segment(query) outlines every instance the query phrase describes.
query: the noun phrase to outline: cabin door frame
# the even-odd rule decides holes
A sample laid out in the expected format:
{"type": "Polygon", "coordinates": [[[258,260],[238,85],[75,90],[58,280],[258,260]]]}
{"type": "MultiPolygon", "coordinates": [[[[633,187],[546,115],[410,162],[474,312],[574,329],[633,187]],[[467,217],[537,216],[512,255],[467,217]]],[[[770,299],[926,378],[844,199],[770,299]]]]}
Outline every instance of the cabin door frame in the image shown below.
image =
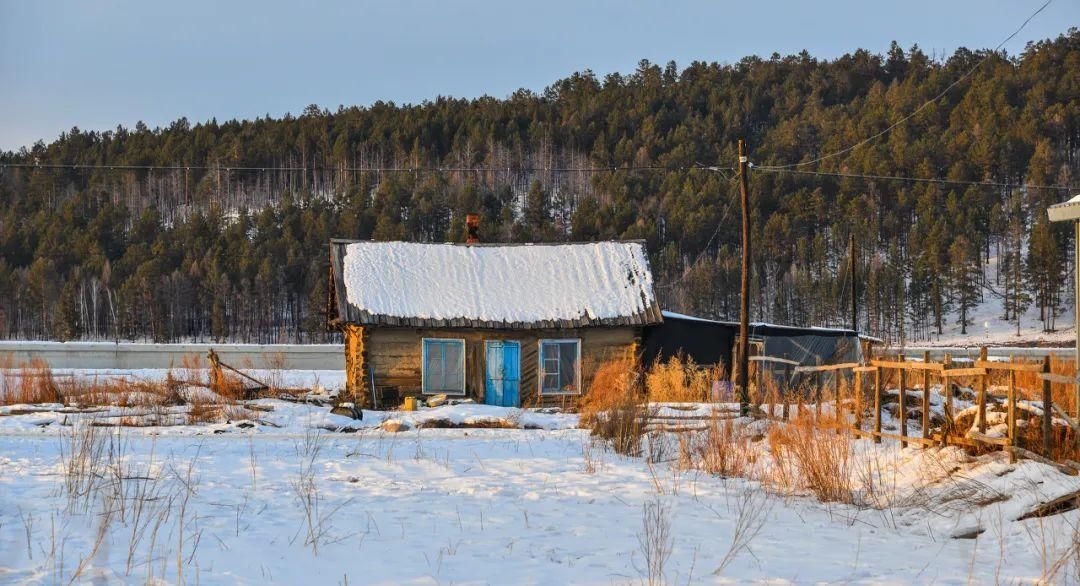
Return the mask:
{"type": "Polygon", "coordinates": [[[485,340],[484,397],[484,404],[507,407],[520,407],[521,344],[517,341],[511,340],[485,340]]]}

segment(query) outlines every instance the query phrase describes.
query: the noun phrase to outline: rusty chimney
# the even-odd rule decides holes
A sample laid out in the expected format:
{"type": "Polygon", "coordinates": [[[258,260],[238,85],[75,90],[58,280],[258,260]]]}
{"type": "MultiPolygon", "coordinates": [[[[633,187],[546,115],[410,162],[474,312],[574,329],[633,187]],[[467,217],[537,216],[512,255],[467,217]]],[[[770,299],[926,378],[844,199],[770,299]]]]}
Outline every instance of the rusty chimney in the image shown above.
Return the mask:
{"type": "Polygon", "coordinates": [[[465,221],[466,227],[466,244],[478,244],[480,241],[479,235],[480,215],[471,213],[466,215],[465,221]]]}

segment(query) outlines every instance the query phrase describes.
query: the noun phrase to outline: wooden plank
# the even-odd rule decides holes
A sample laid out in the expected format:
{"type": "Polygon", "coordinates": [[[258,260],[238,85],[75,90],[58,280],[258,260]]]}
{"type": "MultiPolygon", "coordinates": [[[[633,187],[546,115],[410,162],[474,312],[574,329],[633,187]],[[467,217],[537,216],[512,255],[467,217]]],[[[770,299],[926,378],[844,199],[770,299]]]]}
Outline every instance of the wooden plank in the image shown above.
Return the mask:
{"type": "Polygon", "coordinates": [[[879,360],[871,360],[870,363],[875,366],[886,368],[917,370],[922,370],[939,371],[944,369],[943,365],[938,363],[911,362],[879,360]]]}
{"type": "Polygon", "coordinates": [[[940,376],[949,378],[958,377],[983,376],[987,374],[987,371],[983,368],[959,368],[955,369],[942,370],[940,376]]]}
{"type": "Polygon", "coordinates": [[[798,366],[793,370],[797,373],[808,372],[824,372],[838,370],[852,369],[860,367],[858,363],[842,363],[838,364],[813,366],[798,366]]]}
{"type": "MultiPolygon", "coordinates": [[[[777,357],[763,356],[751,356],[747,359],[750,361],[763,362],[773,362],[777,363],[788,364],[796,366],[801,364],[797,361],[777,357]]],[[[804,367],[807,368],[813,368],[811,367],[804,367]]]]}
{"type": "Polygon", "coordinates": [[[1053,384],[1066,384],[1070,385],[1075,384],[1076,380],[1072,377],[1046,372],[1041,372],[1037,375],[1040,380],[1051,382],[1053,384]]]}
{"type": "Polygon", "coordinates": [[[877,367],[871,366],[862,366],[851,369],[856,373],[875,372],[877,369],[877,367]]]}
{"type": "Polygon", "coordinates": [[[1001,370],[1017,372],[1041,372],[1041,364],[1003,362],[984,360],[978,360],[974,363],[976,367],[983,368],[990,370],[1001,370]]]}
{"type": "Polygon", "coordinates": [[[966,435],[967,438],[983,443],[1001,446],[1009,446],[1009,438],[999,438],[988,436],[983,433],[975,431],[969,431],[966,435]]]}

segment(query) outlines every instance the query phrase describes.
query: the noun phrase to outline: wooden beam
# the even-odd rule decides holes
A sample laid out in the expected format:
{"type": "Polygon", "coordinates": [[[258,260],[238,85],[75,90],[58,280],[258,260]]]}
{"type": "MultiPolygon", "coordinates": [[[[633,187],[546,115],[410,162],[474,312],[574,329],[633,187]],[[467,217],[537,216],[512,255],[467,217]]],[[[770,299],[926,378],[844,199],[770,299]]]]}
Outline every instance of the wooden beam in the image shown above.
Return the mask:
{"type": "Polygon", "coordinates": [[[990,370],[1001,370],[1017,372],[1041,372],[1041,364],[1003,362],[984,360],[980,359],[974,363],[976,367],[983,368],[990,370]]]}
{"type": "Polygon", "coordinates": [[[911,362],[901,361],[876,360],[871,360],[870,363],[874,366],[888,368],[914,370],[923,370],[938,371],[943,370],[944,366],[939,363],[911,362]]]}
{"type": "Polygon", "coordinates": [[[943,370],[939,376],[950,378],[959,377],[984,376],[987,374],[986,369],[982,368],[959,368],[955,369],[943,370]]]}

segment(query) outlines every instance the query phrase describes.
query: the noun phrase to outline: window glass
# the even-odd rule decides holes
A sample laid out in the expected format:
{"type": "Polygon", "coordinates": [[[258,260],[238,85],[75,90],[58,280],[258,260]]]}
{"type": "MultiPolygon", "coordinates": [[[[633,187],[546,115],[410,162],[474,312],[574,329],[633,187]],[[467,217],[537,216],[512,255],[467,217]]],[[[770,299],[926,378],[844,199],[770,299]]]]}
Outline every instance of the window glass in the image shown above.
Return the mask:
{"type": "Polygon", "coordinates": [[[541,394],[552,394],[579,393],[580,368],[579,359],[579,340],[545,340],[541,342],[540,362],[541,394]]]}
{"type": "Polygon", "coordinates": [[[464,340],[424,339],[423,344],[423,392],[428,393],[439,393],[464,394],[465,390],[464,354],[465,347],[464,340]]]}

